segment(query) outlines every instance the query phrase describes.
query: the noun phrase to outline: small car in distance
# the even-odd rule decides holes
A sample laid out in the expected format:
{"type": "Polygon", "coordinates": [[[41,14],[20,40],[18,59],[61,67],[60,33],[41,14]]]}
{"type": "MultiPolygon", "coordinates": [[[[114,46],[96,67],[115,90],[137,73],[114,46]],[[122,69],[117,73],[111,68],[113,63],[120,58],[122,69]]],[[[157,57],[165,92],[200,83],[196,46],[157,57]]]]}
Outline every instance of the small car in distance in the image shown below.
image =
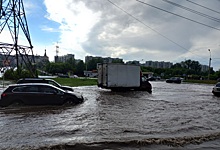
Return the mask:
{"type": "Polygon", "coordinates": [[[63,86],[58,83],[55,81],[51,79],[34,78],[21,78],[23,79],[19,79],[17,82],[17,84],[30,83],[41,83],[50,84],[55,86],[64,90],[73,91],[74,91],[72,87],[67,86],[63,86]]]}
{"type": "Polygon", "coordinates": [[[182,79],[178,77],[171,77],[170,79],[166,79],[166,83],[179,83],[179,85],[182,81],[182,79]]]}
{"type": "Polygon", "coordinates": [[[24,84],[18,84],[10,85],[5,89],[1,95],[0,104],[3,107],[8,106],[15,103],[27,105],[60,105],[70,102],[68,103],[73,103],[75,104],[83,102],[83,97],[77,93],[75,93],[71,91],[66,91],[55,86],[49,84],[35,83],[28,83],[24,84]]]}
{"type": "Polygon", "coordinates": [[[220,82],[219,82],[213,87],[212,92],[215,96],[220,96],[220,82]]]}

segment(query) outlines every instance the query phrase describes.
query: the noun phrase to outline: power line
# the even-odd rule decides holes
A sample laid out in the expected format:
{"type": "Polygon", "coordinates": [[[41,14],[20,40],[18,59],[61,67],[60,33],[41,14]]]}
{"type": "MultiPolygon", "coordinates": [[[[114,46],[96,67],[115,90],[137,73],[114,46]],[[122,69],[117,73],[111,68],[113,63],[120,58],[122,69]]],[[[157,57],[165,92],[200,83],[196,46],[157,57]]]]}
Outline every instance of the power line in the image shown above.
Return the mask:
{"type": "Polygon", "coordinates": [[[166,36],[162,34],[156,30],[152,28],[139,19],[134,16],[123,9],[111,1],[110,0],[106,0],[108,1],[113,5],[128,15],[134,19],[142,24],[146,27],[150,29],[158,34],[164,38],[178,46],[183,49],[188,51],[189,50],[179,44],[172,40],[166,36]]]}
{"type": "Polygon", "coordinates": [[[203,57],[202,57],[190,51],[176,42],[166,36],[162,34],[156,30],[152,28],[139,19],[134,16],[123,9],[116,4],[111,1],[112,0],[107,0],[107,1],[116,7],[120,10],[122,11],[134,19],[142,24],[146,27],[150,29],[161,36],[166,39],[172,43],[185,50],[187,50],[185,51],[193,54],[201,58],[205,58],[203,57]]]}
{"type": "Polygon", "coordinates": [[[214,12],[220,14],[220,12],[217,11],[207,7],[194,2],[193,2],[189,0],[185,0],[187,1],[201,7],[214,12]]]}
{"type": "Polygon", "coordinates": [[[168,3],[183,9],[196,14],[209,19],[217,22],[220,22],[220,19],[213,17],[208,15],[195,10],[189,8],[178,4],[170,1],[168,0],[162,0],[168,3]]]}
{"type": "Polygon", "coordinates": [[[152,5],[142,1],[138,0],[135,0],[138,2],[149,6],[157,9],[163,11],[167,13],[169,13],[173,15],[177,16],[190,21],[204,26],[214,29],[220,31],[220,29],[214,27],[200,22],[194,20],[180,15],[176,14],[166,10],[152,5]]]}

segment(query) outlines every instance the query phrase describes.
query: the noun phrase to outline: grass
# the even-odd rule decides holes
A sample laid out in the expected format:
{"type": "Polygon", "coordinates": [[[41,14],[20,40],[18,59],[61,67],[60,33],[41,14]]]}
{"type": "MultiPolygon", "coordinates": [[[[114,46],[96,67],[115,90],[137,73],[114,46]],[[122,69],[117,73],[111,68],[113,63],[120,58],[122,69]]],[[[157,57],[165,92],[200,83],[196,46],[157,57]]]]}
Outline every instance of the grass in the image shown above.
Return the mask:
{"type": "Polygon", "coordinates": [[[59,84],[73,87],[82,86],[86,86],[97,85],[97,79],[89,78],[53,78],[53,80],[54,80],[59,83],[59,84]]]}
{"type": "MultiPolygon", "coordinates": [[[[86,86],[97,85],[97,79],[91,78],[51,78],[54,80],[59,83],[59,84],[73,87],[82,86],[86,86]]],[[[5,84],[10,84],[8,83],[12,84],[16,83],[16,80],[4,80],[5,84]]],[[[1,77],[0,80],[0,86],[3,82],[3,80],[1,77]]]]}

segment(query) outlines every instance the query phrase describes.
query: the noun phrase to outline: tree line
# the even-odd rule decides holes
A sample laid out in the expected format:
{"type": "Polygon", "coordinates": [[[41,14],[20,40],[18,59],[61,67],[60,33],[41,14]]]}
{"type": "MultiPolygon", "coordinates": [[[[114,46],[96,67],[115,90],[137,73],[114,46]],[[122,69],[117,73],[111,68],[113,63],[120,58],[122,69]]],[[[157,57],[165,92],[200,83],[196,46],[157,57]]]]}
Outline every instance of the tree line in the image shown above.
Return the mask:
{"type": "MultiPolygon", "coordinates": [[[[181,78],[190,79],[199,80],[204,79],[208,79],[208,77],[209,71],[202,71],[202,65],[197,61],[192,60],[188,59],[190,60],[186,60],[179,63],[174,64],[171,68],[160,68],[142,67],[143,72],[144,71],[148,71],[153,72],[155,76],[161,76],[164,78],[168,78],[174,76],[183,77],[181,78]]],[[[220,70],[215,72],[212,67],[211,69],[210,67],[210,80],[217,80],[219,77],[220,79],[220,70]]]]}
{"type": "MultiPolygon", "coordinates": [[[[156,76],[160,76],[162,78],[168,78],[174,76],[182,77],[186,79],[197,79],[195,80],[202,79],[207,79],[208,77],[208,71],[202,71],[201,68],[202,65],[197,61],[191,60],[189,59],[175,64],[170,68],[157,68],[147,67],[141,66],[142,73],[143,72],[153,72],[155,77],[156,76]]],[[[60,62],[57,63],[53,62],[40,63],[36,64],[37,68],[53,75],[62,74],[69,75],[73,75],[84,76],[84,72],[85,70],[90,71],[97,70],[97,64],[99,63],[103,63],[103,59],[99,58],[95,59],[93,59],[85,63],[82,60],[78,62],[77,63],[75,59],[70,59],[65,62],[66,63],[60,62]]],[[[215,80],[219,78],[220,78],[220,70],[215,72],[211,67],[210,72],[210,80],[215,80]]],[[[11,74],[15,74],[17,78],[25,77],[29,76],[26,69],[24,73],[21,72],[24,72],[20,70],[22,76],[20,77],[17,73],[13,73],[13,71],[8,71],[11,72],[6,75],[11,77],[9,78],[13,78],[11,74]]],[[[123,63],[125,62],[119,61],[114,61],[111,63],[123,63]]],[[[43,74],[40,72],[38,72],[38,74],[43,74]]]]}
{"type": "MultiPolygon", "coordinates": [[[[147,67],[141,66],[142,73],[143,72],[153,72],[155,76],[159,76],[163,78],[168,78],[173,76],[177,76],[190,79],[207,79],[208,77],[208,70],[206,71],[202,71],[201,64],[197,61],[191,60],[189,59],[175,64],[170,68],[157,68],[147,67]]],[[[69,60],[68,62],[64,63],[57,63],[49,62],[46,66],[45,71],[54,74],[58,73],[62,73],[67,74],[67,72],[78,75],[79,76],[83,76],[85,70],[91,71],[93,70],[97,70],[97,64],[99,63],[103,63],[103,59],[99,58],[95,59],[93,59],[85,63],[81,61],[77,63],[73,61],[75,60],[69,60]]],[[[220,70],[215,72],[212,67],[211,69],[210,67],[210,79],[213,80],[220,78],[220,70]]],[[[114,61],[111,63],[123,63],[125,62],[119,61],[114,61]]]]}

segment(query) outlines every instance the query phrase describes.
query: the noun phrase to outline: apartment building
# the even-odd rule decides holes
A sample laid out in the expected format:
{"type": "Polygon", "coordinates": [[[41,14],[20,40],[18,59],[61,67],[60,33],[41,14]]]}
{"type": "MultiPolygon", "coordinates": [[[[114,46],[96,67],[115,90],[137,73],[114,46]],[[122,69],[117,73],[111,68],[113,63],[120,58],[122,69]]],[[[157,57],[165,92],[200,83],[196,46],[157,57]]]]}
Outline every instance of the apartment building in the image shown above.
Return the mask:
{"type": "Polygon", "coordinates": [[[158,61],[147,61],[142,65],[146,67],[159,68],[172,68],[170,67],[174,64],[170,62],[158,61]]]}
{"type": "Polygon", "coordinates": [[[55,63],[61,62],[64,63],[71,59],[74,60],[75,59],[75,55],[73,54],[66,54],[68,55],[60,56],[56,56],[54,57],[55,63]]]}
{"type": "Polygon", "coordinates": [[[109,63],[118,62],[122,62],[123,64],[123,59],[117,58],[106,57],[94,56],[87,56],[85,57],[85,61],[86,65],[89,61],[96,59],[94,60],[99,60],[103,62],[104,63],[109,63]]]}

